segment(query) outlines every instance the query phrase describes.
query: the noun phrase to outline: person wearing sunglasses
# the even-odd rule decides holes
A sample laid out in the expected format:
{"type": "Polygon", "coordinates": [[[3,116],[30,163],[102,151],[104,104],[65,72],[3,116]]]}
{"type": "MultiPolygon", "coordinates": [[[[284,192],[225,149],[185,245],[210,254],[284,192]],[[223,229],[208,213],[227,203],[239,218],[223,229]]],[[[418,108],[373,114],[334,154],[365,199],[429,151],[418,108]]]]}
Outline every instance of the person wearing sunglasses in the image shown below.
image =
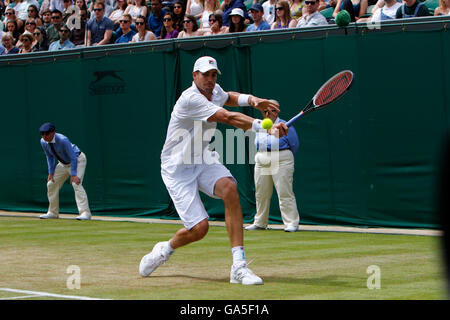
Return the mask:
{"type": "Polygon", "coordinates": [[[110,43],[112,37],[114,26],[114,22],[110,19],[105,16],[105,3],[100,1],[96,1],[93,6],[94,17],[93,17],[87,22],[86,29],[86,46],[106,45],[110,43]]]}
{"type": "Polygon", "coordinates": [[[30,18],[35,20],[37,27],[41,27],[43,23],[42,19],[39,16],[39,12],[37,6],[32,4],[33,5],[29,5],[27,11],[27,18],[30,18]]]}
{"type": "Polygon", "coordinates": [[[19,40],[21,44],[21,47],[19,51],[19,54],[29,53],[33,52],[33,47],[34,37],[30,32],[26,31],[19,37],[19,40]]]}
{"type": "Polygon", "coordinates": [[[60,39],[50,44],[49,49],[49,51],[55,51],[71,49],[75,48],[75,45],[69,40],[71,33],[70,29],[65,25],[62,25],[59,30],[60,39]]]}
{"type": "Polygon", "coordinates": [[[30,5],[34,5],[36,8],[40,6],[39,5],[38,1],[34,0],[23,0],[21,1],[15,1],[15,4],[14,9],[16,12],[17,18],[23,21],[25,21],[28,16],[28,9],[30,5]]]}
{"type": "Polygon", "coordinates": [[[51,12],[51,19],[52,23],[46,30],[47,38],[49,45],[53,42],[57,41],[60,39],[59,34],[59,30],[61,26],[63,23],[62,12],[56,9],[51,12]]]}
{"type": "Polygon", "coordinates": [[[183,23],[185,15],[185,10],[184,6],[183,1],[179,0],[176,0],[173,5],[173,12],[175,20],[175,24],[176,28],[179,32],[183,31],[184,29],[183,23]]]}
{"type": "Polygon", "coordinates": [[[157,40],[157,39],[154,33],[147,28],[147,20],[145,16],[138,16],[136,19],[135,24],[137,31],[137,32],[133,37],[131,42],[141,42],[146,41],[157,40]]]}
{"type": "Polygon", "coordinates": [[[164,15],[163,20],[163,26],[161,30],[161,39],[170,39],[177,38],[179,33],[175,26],[174,16],[172,12],[169,12],[164,15]]]}
{"type": "Polygon", "coordinates": [[[289,3],[288,1],[283,0],[276,2],[275,9],[275,21],[272,23],[271,28],[272,30],[277,29],[283,29],[292,28],[296,26],[297,22],[296,20],[291,18],[289,3]]]}
{"type": "Polygon", "coordinates": [[[18,30],[22,30],[22,29],[24,26],[24,21],[21,21],[23,20],[17,18],[14,8],[10,8],[12,7],[6,9],[4,15],[5,15],[5,19],[3,21],[4,26],[6,27],[7,23],[10,21],[15,21],[16,24],[18,28],[18,30]]]}
{"type": "Polygon", "coordinates": [[[46,39],[44,31],[40,28],[36,28],[33,33],[34,38],[33,47],[33,52],[40,51],[48,51],[48,46],[46,42],[46,39]]]}
{"type": "Polygon", "coordinates": [[[218,12],[209,15],[209,23],[210,27],[208,28],[204,28],[205,32],[204,34],[205,36],[214,35],[218,35],[228,33],[228,27],[224,26],[223,25],[223,19],[222,15],[219,10],[218,12]]]}
{"type": "Polygon", "coordinates": [[[132,16],[129,14],[124,14],[119,21],[121,30],[121,36],[116,39],[115,43],[126,43],[131,42],[133,37],[136,33],[137,32],[131,29],[132,20],[132,16]]]}
{"type": "Polygon", "coordinates": [[[178,38],[184,38],[200,36],[204,33],[199,30],[199,29],[197,21],[195,17],[191,15],[185,15],[183,21],[183,27],[184,25],[183,31],[182,31],[178,34],[178,38]]]}
{"type": "Polygon", "coordinates": [[[328,25],[328,21],[326,19],[318,10],[320,4],[320,0],[305,0],[304,3],[305,7],[305,11],[302,17],[298,19],[296,27],[298,28],[311,27],[323,25],[328,25]]]}
{"type": "Polygon", "coordinates": [[[119,21],[122,16],[125,12],[126,8],[127,8],[128,4],[126,0],[117,0],[116,2],[117,4],[116,9],[113,11],[111,13],[108,17],[110,19],[114,22],[115,26],[114,30],[120,27],[120,23],[119,21]]]}
{"type": "Polygon", "coordinates": [[[82,185],[87,161],[84,153],[64,135],[55,132],[55,125],[49,122],[41,125],[39,129],[41,136],[40,143],[46,156],[48,169],[47,186],[47,193],[49,204],[47,213],[40,215],[40,219],[55,219],[59,218],[59,192],[65,181],[70,177],[70,183],[74,190],[76,203],[79,213],[77,220],[91,220],[91,213],[86,192],[82,185]]]}

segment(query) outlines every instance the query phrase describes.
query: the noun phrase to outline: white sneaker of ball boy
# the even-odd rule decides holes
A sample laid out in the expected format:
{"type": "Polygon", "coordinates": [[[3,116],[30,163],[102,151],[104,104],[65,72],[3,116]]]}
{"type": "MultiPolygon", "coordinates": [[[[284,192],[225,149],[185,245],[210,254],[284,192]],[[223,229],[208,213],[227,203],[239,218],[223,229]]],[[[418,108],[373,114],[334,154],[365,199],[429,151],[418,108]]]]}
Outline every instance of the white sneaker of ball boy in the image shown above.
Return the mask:
{"type": "MultiPolygon", "coordinates": [[[[139,267],[140,276],[147,277],[170,258],[176,249],[204,238],[209,229],[208,215],[200,197],[199,190],[211,197],[223,199],[225,210],[225,222],[229,238],[233,262],[230,273],[230,283],[239,283],[245,285],[254,285],[263,284],[263,280],[250,270],[246,261],[243,236],[243,219],[236,181],[229,170],[220,162],[217,153],[209,149],[209,143],[215,131],[218,122],[242,129],[258,131],[263,130],[260,119],[255,119],[242,113],[227,110],[222,106],[236,107],[251,106],[262,112],[279,112],[279,105],[273,101],[231,91],[226,92],[216,83],[219,72],[216,60],[207,56],[198,58],[194,65],[192,86],[185,90],[178,99],[173,109],[168,127],[166,140],[161,155],[161,175],[177,212],[184,224],[169,241],[159,242],[154,246],[152,251],[142,258],[139,267]],[[187,145],[195,145],[201,143],[202,152],[197,147],[191,148],[187,145]],[[188,134],[180,139],[180,131],[188,134]]],[[[284,122],[273,126],[268,132],[281,137],[287,135],[288,129],[284,122]]]]}

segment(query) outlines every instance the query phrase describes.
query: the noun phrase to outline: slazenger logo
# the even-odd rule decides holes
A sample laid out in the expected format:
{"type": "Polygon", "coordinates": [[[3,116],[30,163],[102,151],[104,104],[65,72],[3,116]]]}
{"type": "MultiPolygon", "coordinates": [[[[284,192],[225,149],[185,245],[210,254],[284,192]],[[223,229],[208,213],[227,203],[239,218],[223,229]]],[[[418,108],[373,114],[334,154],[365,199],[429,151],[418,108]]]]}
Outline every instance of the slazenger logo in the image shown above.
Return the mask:
{"type": "Polygon", "coordinates": [[[89,87],[89,91],[91,95],[101,95],[122,94],[125,92],[125,88],[126,84],[124,80],[119,76],[117,74],[118,71],[110,70],[105,71],[98,71],[93,73],[96,78],[97,79],[90,83],[89,87]]]}

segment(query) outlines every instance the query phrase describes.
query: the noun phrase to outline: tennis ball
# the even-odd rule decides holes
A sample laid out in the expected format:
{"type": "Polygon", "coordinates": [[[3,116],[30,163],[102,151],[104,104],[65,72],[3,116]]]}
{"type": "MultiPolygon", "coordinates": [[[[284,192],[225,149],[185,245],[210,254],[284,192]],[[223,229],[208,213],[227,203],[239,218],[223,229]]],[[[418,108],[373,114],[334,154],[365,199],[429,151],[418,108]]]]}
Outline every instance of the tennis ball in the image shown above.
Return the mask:
{"type": "Polygon", "coordinates": [[[348,25],[350,23],[351,19],[350,14],[345,10],[341,10],[337,15],[335,19],[335,23],[340,27],[344,27],[348,25]]]}
{"type": "Polygon", "coordinates": [[[267,118],[265,118],[262,122],[262,127],[267,130],[269,130],[273,125],[273,123],[271,119],[267,118]]]}

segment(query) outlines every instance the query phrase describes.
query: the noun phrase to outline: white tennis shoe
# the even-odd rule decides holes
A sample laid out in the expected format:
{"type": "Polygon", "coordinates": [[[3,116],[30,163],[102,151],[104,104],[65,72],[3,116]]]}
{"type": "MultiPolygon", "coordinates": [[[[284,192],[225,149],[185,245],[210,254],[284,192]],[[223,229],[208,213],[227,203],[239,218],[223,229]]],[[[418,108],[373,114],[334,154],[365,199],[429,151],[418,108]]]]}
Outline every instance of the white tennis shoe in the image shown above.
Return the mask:
{"type": "Polygon", "coordinates": [[[78,216],[77,217],[76,219],[79,220],[90,220],[91,218],[91,213],[87,212],[84,212],[78,216]]]}
{"type": "Polygon", "coordinates": [[[284,231],[287,232],[294,232],[298,231],[298,226],[289,226],[285,228],[284,231]]]}
{"type": "Polygon", "coordinates": [[[164,263],[169,260],[170,254],[165,251],[164,248],[168,242],[160,242],[156,244],[151,252],[143,257],[141,260],[139,268],[139,272],[142,277],[146,277],[150,275],[153,271],[164,263]]]}
{"type": "Polygon", "coordinates": [[[40,215],[40,219],[55,219],[59,218],[59,215],[57,214],[51,213],[53,212],[48,212],[48,213],[40,215]]]}
{"type": "Polygon", "coordinates": [[[230,283],[240,283],[244,285],[261,285],[263,284],[263,280],[252,272],[248,267],[247,263],[244,261],[241,262],[237,264],[232,264],[230,275],[230,283]]]}
{"type": "Polygon", "coordinates": [[[261,227],[255,224],[252,224],[250,225],[246,227],[245,226],[245,230],[249,231],[258,230],[265,230],[266,228],[261,227]]]}

